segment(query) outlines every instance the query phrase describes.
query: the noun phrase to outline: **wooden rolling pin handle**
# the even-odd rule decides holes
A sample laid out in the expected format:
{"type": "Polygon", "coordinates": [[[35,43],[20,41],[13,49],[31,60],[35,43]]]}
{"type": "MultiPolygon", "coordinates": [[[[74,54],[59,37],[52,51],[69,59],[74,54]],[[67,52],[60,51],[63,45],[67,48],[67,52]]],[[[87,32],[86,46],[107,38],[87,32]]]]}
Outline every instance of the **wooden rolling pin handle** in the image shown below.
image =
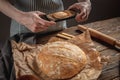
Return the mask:
{"type": "Polygon", "coordinates": [[[90,33],[91,36],[101,40],[105,42],[106,42],[111,45],[120,47],[120,41],[119,43],[116,39],[109,36],[98,31],[91,28],[88,28],[84,26],[80,25],[78,25],[78,30],[83,31],[87,30],[88,29],[90,33]]]}
{"type": "Polygon", "coordinates": [[[116,47],[120,49],[120,41],[116,41],[115,44],[116,47]]]}

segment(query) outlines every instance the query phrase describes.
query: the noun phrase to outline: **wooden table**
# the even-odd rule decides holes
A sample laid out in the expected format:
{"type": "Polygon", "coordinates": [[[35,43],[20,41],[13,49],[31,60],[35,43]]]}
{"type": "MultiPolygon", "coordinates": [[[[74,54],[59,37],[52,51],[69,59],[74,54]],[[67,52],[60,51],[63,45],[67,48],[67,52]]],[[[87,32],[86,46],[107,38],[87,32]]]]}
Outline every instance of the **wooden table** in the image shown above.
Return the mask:
{"type": "MultiPolygon", "coordinates": [[[[102,55],[106,56],[110,56],[110,60],[108,64],[104,67],[103,66],[103,70],[102,73],[98,79],[99,80],[120,80],[120,68],[119,70],[120,66],[120,49],[115,48],[112,46],[102,41],[92,38],[93,42],[94,41],[96,48],[100,53],[102,55]]],[[[91,23],[86,24],[84,25],[90,28],[92,28],[101,32],[110,36],[119,40],[120,40],[120,17],[115,17],[117,18],[114,18],[106,20],[98,21],[91,23]]],[[[78,26],[73,26],[75,27],[72,27],[68,29],[67,29],[63,31],[69,34],[76,35],[80,34],[77,31],[76,33],[77,27],[78,26]]],[[[40,40],[41,39],[38,39],[38,43],[40,43],[42,40],[42,43],[46,42],[52,35],[53,37],[55,33],[51,35],[49,35],[47,36],[40,40]]]]}
{"type": "MultiPolygon", "coordinates": [[[[97,46],[96,49],[102,54],[100,55],[111,56],[110,61],[107,66],[104,67],[102,73],[99,78],[98,80],[120,80],[120,50],[113,47],[109,45],[102,42],[96,41],[94,41],[95,45],[97,46]]],[[[101,21],[99,21],[92,23],[84,25],[87,26],[91,28],[95,29],[99,31],[112,37],[118,39],[116,40],[120,40],[120,17],[115,18],[101,21]]]]}

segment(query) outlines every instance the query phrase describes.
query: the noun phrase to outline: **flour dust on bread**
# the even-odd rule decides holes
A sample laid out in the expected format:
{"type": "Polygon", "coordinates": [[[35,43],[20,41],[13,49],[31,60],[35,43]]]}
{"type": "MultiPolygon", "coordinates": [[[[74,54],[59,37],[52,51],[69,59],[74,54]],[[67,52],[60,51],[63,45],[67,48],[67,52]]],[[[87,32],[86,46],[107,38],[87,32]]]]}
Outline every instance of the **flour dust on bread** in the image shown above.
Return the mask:
{"type": "Polygon", "coordinates": [[[85,53],[77,46],[71,43],[62,41],[59,41],[55,42],[49,43],[43,46],[40,52],[36,57],[36,63],[38,67],[42,72],[44,74],[52,80],[59,79],[67,79],[72,77],[79,73],[85,66],[87,62],[87,59],[85,53]]]}

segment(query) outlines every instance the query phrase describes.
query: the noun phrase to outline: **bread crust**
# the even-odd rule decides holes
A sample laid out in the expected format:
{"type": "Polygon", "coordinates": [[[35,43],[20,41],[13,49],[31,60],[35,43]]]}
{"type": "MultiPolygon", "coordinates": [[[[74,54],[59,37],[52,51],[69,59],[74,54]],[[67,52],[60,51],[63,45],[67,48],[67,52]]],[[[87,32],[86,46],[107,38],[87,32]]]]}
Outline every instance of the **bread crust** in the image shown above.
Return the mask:
{"type": "Polygon", "coordinates": [[[42,72],[43,73],[50,78],[54,80],[55,79],[67,79],[72,77],[79,73],[85,66],[87,62],[86,56],[84,52],[77,46],[71,43],[63,41],[56,41],[58,42],[49,43],[44,46],[41,51],[37,56],[36,58],[36,62],[38,67],[42,72]]]}
{"type": "Polygon", "coordinates": [[[73,11],[69,10],[63,10],[65,11],[61,11],[53,13],[47,15],[47,18],[54,21],[58,20],[65,19],[75,16],[77,14],[73,11]]]}
{"type": "Polygon", "coordinates": [[[68,13],[64,12],[57,12],[53,14],[54,17],[59,19],[60,18],[64,18],[69,15],[68,13]]]}

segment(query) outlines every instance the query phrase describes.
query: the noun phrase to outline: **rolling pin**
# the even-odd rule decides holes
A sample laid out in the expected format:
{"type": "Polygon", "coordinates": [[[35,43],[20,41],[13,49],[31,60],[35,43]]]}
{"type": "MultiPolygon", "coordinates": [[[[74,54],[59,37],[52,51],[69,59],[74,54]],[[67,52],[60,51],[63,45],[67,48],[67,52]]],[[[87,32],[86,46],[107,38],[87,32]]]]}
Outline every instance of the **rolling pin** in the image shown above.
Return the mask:
{"type": "Polygon", "coordinates": [[[120,48],[120,41],[119,41],[116,39],[107,35],[96,30],[91,28],[88,28],[82,25],[78,25],[78,30],[82,31],[86,31],[88,29],[90,33],[91,36],[95,38],[100,39],[100,40],[105,42],[113,46],[120,48]]]}

